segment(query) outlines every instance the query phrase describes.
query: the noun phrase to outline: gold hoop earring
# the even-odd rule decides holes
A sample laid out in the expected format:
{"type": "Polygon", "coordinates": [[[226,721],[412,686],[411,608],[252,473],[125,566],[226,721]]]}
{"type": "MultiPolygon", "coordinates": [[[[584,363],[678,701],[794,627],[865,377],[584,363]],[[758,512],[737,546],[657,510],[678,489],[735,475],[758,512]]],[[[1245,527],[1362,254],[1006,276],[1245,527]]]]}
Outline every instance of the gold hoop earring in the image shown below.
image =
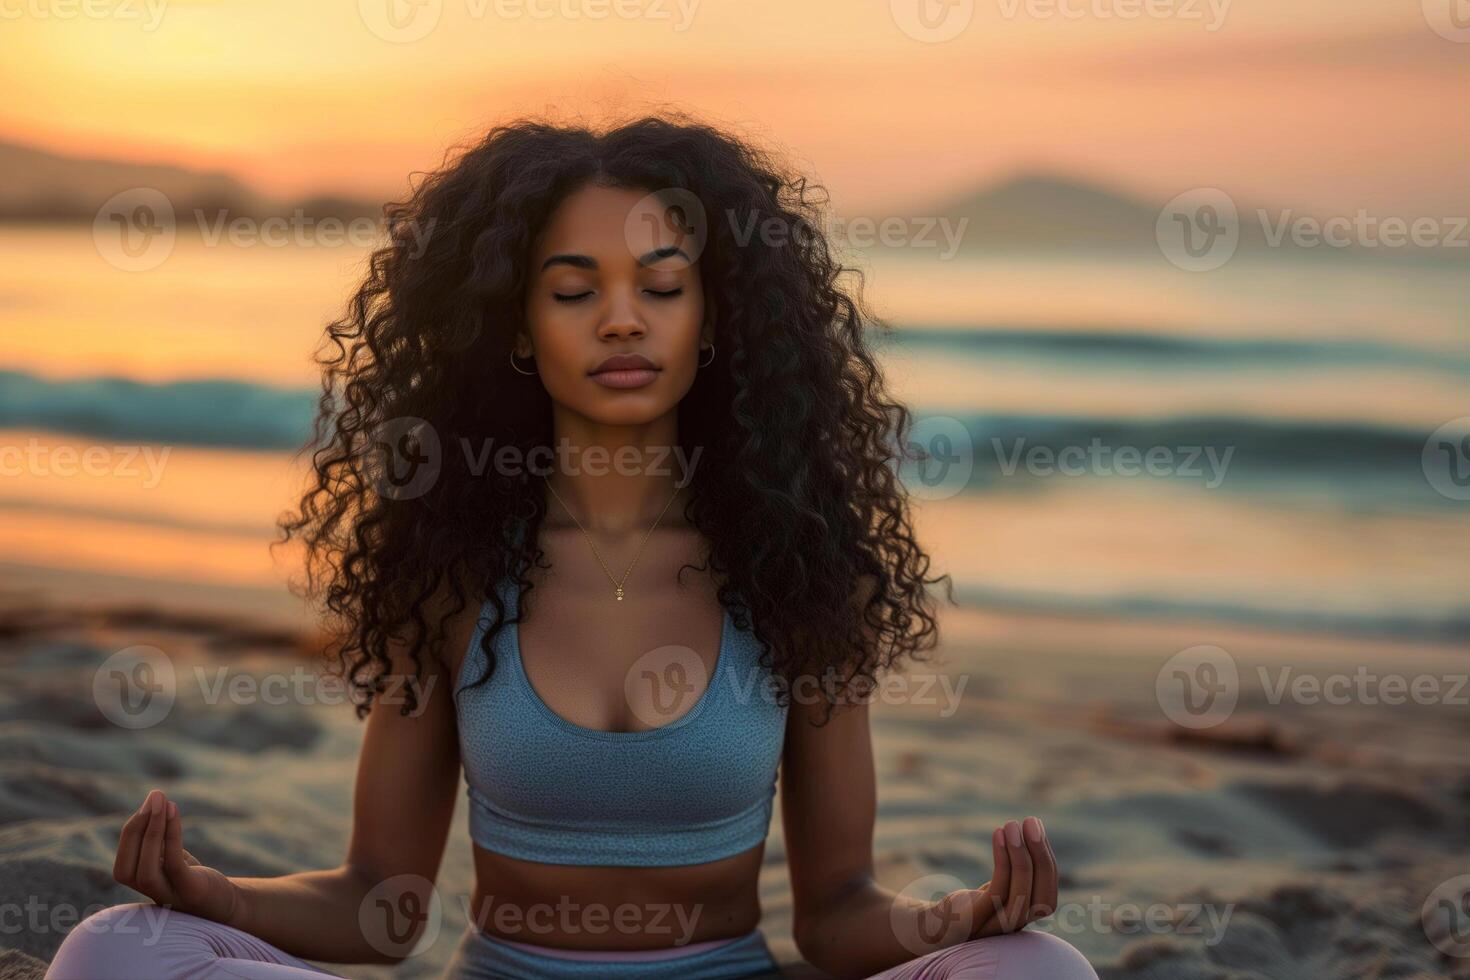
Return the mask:
{"type": "Polygon", "coordinates": [[[510,362],[514,370],[519,374],[527,376],[534,376],[539,373],[536,371],[522,371],[516,363],[514,349],[511,349],[510,354],[510,362]]]}
{"type": "Polygon", "coordinates": [[[708,349],[710,353],[709,360],[697,364],[700,369],[708,366],[713,362],[715,355],[715,348],[713,343],[711,343],[708,349]]]}

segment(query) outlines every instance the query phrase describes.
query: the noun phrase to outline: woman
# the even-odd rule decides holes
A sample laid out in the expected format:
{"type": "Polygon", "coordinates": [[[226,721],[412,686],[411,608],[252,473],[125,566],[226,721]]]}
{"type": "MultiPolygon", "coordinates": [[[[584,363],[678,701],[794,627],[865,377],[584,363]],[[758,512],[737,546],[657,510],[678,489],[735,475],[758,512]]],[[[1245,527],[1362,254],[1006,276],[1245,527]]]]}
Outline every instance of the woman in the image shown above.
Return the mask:
{"type": "Polygon", "coordinates": [[[797,948],[820,971],[844,977],[1070,980],[1096,976],[1069,944],[1023,926],[1055,909],[1058,870],[1040,821],[1009,822],[994,832],[992,881],[930,899],[886,891],[873,878],[874,771],[864,684],[936,644],[931,579],[891,463],[911,417],[888,397],[863,333],[872,317],[844,291],[807,186],[734,137],[678,118],[646,118],[603,133],[524,122],[499,127],[389,210],[391,244],[377,252],[345,318],[330,327],[311,487],[282,529],[307,543],[307,591],[346,625],[333,650],[367,714],[349,850],[341,867],[271,878],[228,878],[183,851],[181,813],[156,790],[122,829],[114,877],[160,904],[107,908],[69,934],[47,977],[322,977],[311,963],[397,962],[412,951],[426,922],[463,767],[468,789],[477,885],[448,977],[738,978],[770,975],[777,969],[759,930],[758,878],[779,775],[797,948]]]}

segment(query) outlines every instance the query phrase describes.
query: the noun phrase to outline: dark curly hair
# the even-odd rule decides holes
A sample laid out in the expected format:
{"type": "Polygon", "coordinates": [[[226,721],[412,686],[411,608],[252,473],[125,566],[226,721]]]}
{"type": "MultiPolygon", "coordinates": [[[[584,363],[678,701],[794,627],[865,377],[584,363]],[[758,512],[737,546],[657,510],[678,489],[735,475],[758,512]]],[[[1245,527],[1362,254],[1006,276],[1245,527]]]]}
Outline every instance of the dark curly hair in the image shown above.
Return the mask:
{"type": "MultiPolygon", "coordinates": [[[[496,611],[481,643],[493,672],[493,636],[522,611],[506,609],[496,584],[511,576],[529,593],[528,569],[544,560],[536,539],[547,506],[533,473],[475,472],[473,455],[444,451],[431,486],[410,496],[382,492],[383,433],[407,419],[422,420],[443,445],[550,446],[551,401],[538,379],[514,372],[509,353],[522,321],[532,245],[563,197],[587,184],[695,196],[709,218],[700,264],[705,293],[715,304],[720,354],[678,406],[679,441],[688,456],[701,449],[684,504],[685,518],[711,543],[706,566],[723,580],[718,593],[740,628],[752,628],[764,649],[762,664],[783,679],[825,677],[829,703],[857,692],[907,655],[919,660],[938,643],[934,601],[926,586],[950,577],[927,578],[931,559],[917,544],[897,467],[912,419],[906,407],[889,399],[864,332],[870,324],[892,330],[861,301],[862,272],[839,265],[823,232],[821,187],[783,172],[763,151],[716,128],[667,111],[603,130],[521,119],[499,126],[417,183],[408,199],[384,207],[389,241],[371,255],[366,276],[315,354],[324,374],[312,439],[313,476],[296,512],[279,517],[283,545],[299,534],[306,547],[306,584],[292,591],[321,605],[332,620],[326,659],[341,668],[363,718],[390,668],[389,645],[406,631],[417,671],[421,652],[443,642],[445,620],[483,595],[496,611]],[[769,219],[797,234],[743,237],[769,219]],[[858,276],[854,296],[838,284],[844,272],[858,276]]],[[[417,709],[411,684],[402,711],[417,709]]]]}

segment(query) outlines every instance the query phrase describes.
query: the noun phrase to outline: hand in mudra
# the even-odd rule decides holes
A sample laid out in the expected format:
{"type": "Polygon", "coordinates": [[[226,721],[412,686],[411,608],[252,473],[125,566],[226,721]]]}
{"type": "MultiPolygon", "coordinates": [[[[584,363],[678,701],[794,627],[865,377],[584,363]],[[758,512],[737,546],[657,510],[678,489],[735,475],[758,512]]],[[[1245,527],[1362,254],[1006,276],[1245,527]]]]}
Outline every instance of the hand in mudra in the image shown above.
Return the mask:
{"type": "Polygon", "coordinates": [[[1058,872],[1055,857],[1040,819],[1028,817],[1022,822],[1010,821],[993,832],[992,843],[995,869],[992,879],[981,887],[953,892],[941,900],[939,913],[949,921],[967,922],[969,926],[968,939],[981,938],[1019,931],[1028,924],[1050,915],[1056,910],[1058,898],[1058,872]]]}
{"type": "Polygon", "coordinates": [[[140,892],[158,904],[227,924],[237,908],[238,887],[224,874],[201,863],[182,846],[182,826],[179,808],[159,790],[149,792],[142,806],[125,822],[119,841],[113,872],[116,881],[140,892]]]}

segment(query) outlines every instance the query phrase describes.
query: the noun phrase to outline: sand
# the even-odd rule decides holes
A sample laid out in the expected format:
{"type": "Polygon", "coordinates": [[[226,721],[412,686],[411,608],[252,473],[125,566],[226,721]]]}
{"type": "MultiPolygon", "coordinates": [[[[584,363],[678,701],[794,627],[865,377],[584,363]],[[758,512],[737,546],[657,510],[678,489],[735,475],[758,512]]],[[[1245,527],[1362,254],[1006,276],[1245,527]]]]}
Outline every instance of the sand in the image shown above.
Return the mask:
{"type": "MultiPolygon", "coordinates": [[[[1004,820],[1035,813],[1045,821],[1063,873],[1062,908],[1040,927],[1063,936],[1088,955],[1103,980],[1370,980],[1470,976],[1470,913],[1451,920],[1457,876],[1470,874],[1470,688],[1451,690],[1470,667],[1467,649],[1327,636],[1271,634],[1214,626],[989,614],[966,610],[946,613],[943,677],[914,676],[905,696],[896,685],[877,699],[873,716],[880,790],[875,842],[879,879],[894,889],[982,883],[989,877],[989,833],[1004,820]],[[1160,668],[1177,652],[1204,642],[1229,651],[1243,679],[1235,713],[1218,727],[1196,730],[1170,722],[1155,693],[1160,668]],[[1309,703],[1311,683],[1272,704],[1279,683],[1364,674],[1438,678],[1437,703],[1392,705],[1358,692],[1342,703],[1309,703]]],[[[166,651],[181,676],[227,669],[231,677],[283,676],[303,663],[310,635],[251,614],[111,600],[70,605],[11,588],[0,599],[0,927],[0,978],[36,978],[76,919],[102,906],[142,899],[110,878],[118,829],[150,787],[164,788],[183,810],[188,849],[226,874],[257,876],[336,866],[346,849],[360,723],[331,690],[279,704],[243,703],[206,708],[185,684],[163,723],[134,731],[108,721],[91,692],[96,668],[114,652],[143,643],[166,651]]],[[[472,873],[463,791],[438,884],[444,911],[438,939],[395,968],[322,965],[351,978],[438,977],[463,926],[472,873]]],[[[790,899],[779,820],[775,820],[761,881],[764,934],[791,975],[808,976],[790,939],[790,899]]]]}

